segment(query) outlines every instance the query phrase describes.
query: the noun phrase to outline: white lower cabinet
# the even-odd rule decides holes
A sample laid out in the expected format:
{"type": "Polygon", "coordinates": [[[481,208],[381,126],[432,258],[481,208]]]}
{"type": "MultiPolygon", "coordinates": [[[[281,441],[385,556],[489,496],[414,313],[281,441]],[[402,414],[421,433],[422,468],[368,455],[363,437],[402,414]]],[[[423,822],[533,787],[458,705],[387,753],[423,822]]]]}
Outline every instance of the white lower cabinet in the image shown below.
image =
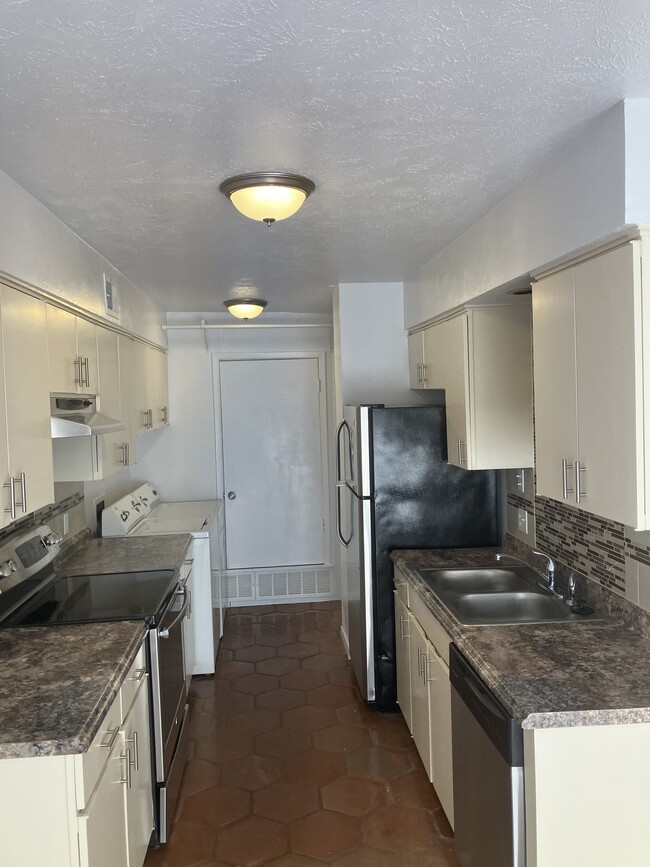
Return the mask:
{"type": "MultiPolygon", "coordinates": [[[[195,595],[193,561],[191,559],[184,562],[181,572],[181,580],[185,585],[190,597],[190,603],[187,615],[182,622],[183,634],[184,667],[187,691],[189,689],[196,662],[196,642],[195,629],[194,606],[196,599],[195,595]]],[[[196,539],[192,546],[196,546],[196,539]]]]}
{"type": "Polygon", "coordinates": [[[143,669],[145,654],[143,645],[120,691],[109,709],[91,746],[84,754],[0,760],[0,864],[15,867],[142,867],[153,828],[153,801],[148,677],[143,669]]]}
{"type": "Polygon", "coordinates": [[[449,821],[453,828],[453,787],[452,764],[451,697],[448,663],[450,639],[444,629],[435,619],[422,599],[412,586],[407,587],[406,580],[396,568],[395,575],[396,590],[394,594],[395,604],[397,689],[398,702],[426,770],[449,821]]]}

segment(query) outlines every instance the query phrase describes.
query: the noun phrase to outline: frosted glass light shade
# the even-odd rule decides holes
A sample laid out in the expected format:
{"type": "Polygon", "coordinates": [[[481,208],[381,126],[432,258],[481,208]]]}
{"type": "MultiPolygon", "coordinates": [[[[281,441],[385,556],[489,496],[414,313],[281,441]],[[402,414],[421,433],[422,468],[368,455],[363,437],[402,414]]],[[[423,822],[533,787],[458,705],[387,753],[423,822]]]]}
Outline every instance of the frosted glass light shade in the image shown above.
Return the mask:
{"type": "Polygon", "coordinates": [[[273,172],[256,172],[227,179],[221,183],[220,190],[227,196],[238,211],[251,219],[271,224],[276,221],[285,219],[296,213],[310,194],[314,191],[315,185],[307,178],[297,175],[273,172]]]}
{"type": "Polygon", "coordinates": [[[266,306],[267,302],[260,299],[232,299],[223,303],[230,313],[237,318],[244,320],[252,319],[261,314],[266,306]]]}

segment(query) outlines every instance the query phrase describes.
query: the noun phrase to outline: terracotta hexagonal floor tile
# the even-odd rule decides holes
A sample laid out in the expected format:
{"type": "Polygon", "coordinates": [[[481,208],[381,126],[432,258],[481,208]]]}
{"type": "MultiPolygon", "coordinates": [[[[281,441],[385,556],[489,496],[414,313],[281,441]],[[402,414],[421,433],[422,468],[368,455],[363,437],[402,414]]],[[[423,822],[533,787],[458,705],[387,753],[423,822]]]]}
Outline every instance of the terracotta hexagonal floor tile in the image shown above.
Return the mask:
{"type": "Polygon", "coordinates": [[[342,725],[336,725],[315,732],[313,736],[314,742],[314,746],[319,749],[335,752],[351,752],[370,744],[368,733],[359,727],[342,725]]]}
{"type": "Polygon", "coordinates": [[[389,717],[382,717],[378,720],[376,725],[371,729],[371,738],[375,744],[396,749],[411,749],[413,744],[412,738],[407,726],[401,715],[396,715],[389,717]]]}
{"type": "Polygon", "coordinates": [[[277,676],[285,675],[300,669],[300,663],[297,659],[278,656],[272,659],[267,659],[261,662],[256,665],[256,672],[262,674],[267,674],[277,676]]]}
{"type": "Polygon", "coordinates": [[[275,689],[260,695],[256,699],[256,706],[259,707],[280,712],[289,710],[293,708],[301,706],[305,703],[305,694],[301,691],[281,689],[275,689]]]}
{"type": "Polygon", "coordinates": [[[403,853],[415,849],[433,845],[436,841],[437,835],[431,816],[427,811],[395,805],[390,805],[366,817],[362,821],[364,843],[373,847],[390,851],[396,853],[403,853]]]}
{"type": "Polygon", "coordinates": [[[244,648],[252,645],[256,642],[253,635],[239,634],[233,631],[229,631],[224,633],[220,643],[221,648],[236,650],[244,648]]]}
{"type": "Polygon", "coordinates": [[[275,656],[275,648],[255,644],[236,651],[234,655],[235,660],[256,663],[260,661],[269,659],[275,656]]]}
{"type": "Polygon", "coordinates": [[[396,803],[402,806],[421,808],[433,811],[440,808],[440,803],[433,786],[429,780],[423,768],[417,768],[409,772],[397,777],[390,782],[390,790],[396,803]]]}
{"type": "Polygon", "coordinates": [[[256,738],[255,745],[256,754],[267,755],[279,758],[288,758],[312,748],[312,737],[306,732],[282,727],[260,735],[256,738]]]}
{"type": "Polygon", "coordinates": [[[314,671],[309,671],[302,669],[286,675],[280,678],[280,687],[302,691],[308,691],[326,685],[328,681],[328,676],[326,672],[314,671]]]}
{"type": "Polygon", "coordinates": [[[194,758],[187,762],[184,769],[180,793],[181,799],[214,786],[220,782],[222,770],[219,764],[194,758]]]}
{"type": "Polygon", "coordinates": [[[253,738],[250,734],[224,729],[211,736],[198,741],[195,748],[196,758],[215,763],[221,763],[243,757],[252,753],[254,749],[254,743],[253,738]]]}
{"type": "Polygon", "coordinates": [[[345,758],[335,753],[330,753],[311,749],[284,761],[282,768],[282,775],[285,780],[296,782],[302,782],[322,786],[345,775],[345,758]]]}
{"type": "Polygon", "coordinates": [[[195,739],[203,738],[214,734],[217,730],[220,724],[219,720],[214,714],[199,712],[191,713],[188,729],[188,734],[190,738],[195,739]]]}
{"type": "Polygon", "coordinates": [[[444,810],[441,809],[435,812],[434,817],[434,821],[440,835],[445,839],[450,840],[454,838],[454,833],[450,825],[444,810]]]}
{"type": "Polygon", "coordinates": [[[321,859],[325,861],[330,861],[356,848],[361,841],[361,832],[359,820],[353,817],[327,811],[319,811],[295,822],[290,826],[291,848],[293,852],[321,859]]]}
{"type": "Polygon", "coordinates": [[[346,724],[359,726],[368,730],[377,725],[380,720],[380,715],[375,711],[370,708],[363,702],[358,701],[353,704],[348,705],[336,709],[336,715],[339,722],[346,724]]]}
{"type": "Polygon", "coordinates": [[[301,602],[294,602],[292,603],[282,603],[274,606],[277,612],[283,612],[291,614],[296,614],[310,610],[311,610],[311,603],[301,602]]]}
{"type": "Polygon", "coordinates": [[[226,717],[240,713],[254,707],[254,697],[249,694],[239,693],[230,691],[228,694],[210,699],[204,699],[204,712],[213,712],[220,717],[226,717]]]}
{"type": "Polygon", "coordinates": [[[385,805],[386,795],[384,788],[381,784],[365,780],[352,778],[341,778],[322,788],[321,793],[324,807],[329,810],[355,816],[362,816],[373,810],[385,805]]]}
{"type": "Polygon", "coordinates": [[[333,862],[336,867],[407,867],[408,863],[407,858],[404,854],[397,855],[393,853],[376,849],[369,847],[363,846],[333,862]]]}
{"type": "Polygon", "coordinates": [[[291,644],[296,640],[293,634],[289,632],[283,632],[279,633],[271,626],[267,634],[262,628],[257,637],[256,643],[260,645],[278,648],[278,647],[291,644]]]}
{"type": "Polygon", "coordinates": [[[216,848],[216,855],[228,862],[246,867],[263,864],[287,851],[288,835],[286,826],[268,819],[255,816],[251,816],[223,830],[219,835],[216,848]]]}
{"type": "Polygon", "coordinates": [[[337,685],[349,686],[356,689],[356,680],[353,671],[350,666],[346,664],[346,666],[338,669],[330,670],[327,674],[329,681],[330,682],[337,685]]]}
{"type": "Polygon", "coordinates": [[[218,785],[189,796],[183,802],[180,820],[185,823],[216,829],[249,815],[251,808],[251,798],[249,793],[240,789],[218,785]]]}
{"type": "Polygon", "coordinates": [[[318,645],[323,638],[323,633],[319,631],[315,628],[315,623],[313,624],[314,628],[308,628],[308,624],[305,624],[303,619],[303,631],[300,632],[297,637],[298,642],[303,642],[309,644],[318,645]]]}
{"type": "Polygon", "coordinates": [[[302,855],[288,854],[267,863],[266,867],[323,867],[323,861],[312,859],[302,855]]]}
{"type": "MultiPolygon", "coordinates": [[[[257,695],[269,691],[278,687],[278,679],[267,675],[257,674],[250,674],[235,681],[232,685],[234,691],[247,693],[253,695],[257,695]]],[[[248,665],[250,663],[240,663],[248,665]]]]}
{"type": "Polygon", "coordinates": [[[213,697],[219,687],[220,681],[216,678],[193,678],[190,686],[189,695],[201,698],[206,698],[213,697]]]}
{"type": "Polygon", "coordinates": [[[304,659],[318,653],[318,647],[313,645],[299,642],[295,642],[282,648],[282,656],[286,658],[304,659]]]}
{"type": "Polygon", "coordinates": [[[157,850],[149,850],[146,859],[146,867],[192,867],[205,864],[214,853],[217,837],[217,831],[196,826],[189,826],[177,820],[172,829],[167,844],[157,850]]]}
{"type": "Polygon", "coordinates": [[[251,755],[224,764],[222,778],[224,784],[238,788],[253,791],[263,788],[279,780],[281,776],[280,765],[277,759],[255,755],[251,755]]]}
{"type": "Polygon", "coordinates": [[[286,782],[279,782],[254,793],[253,800],[253,811],[256,815],[260,815],[281,822],[292,822],[318,810],[320,806],[317,787],[309,784],[286,782]]]}
{"type": "Polygon", "coordinates": [[[329,684],[318,689],[310,691],[307,695],[307,703],[313,705],[323,707],[337,708],[354,703],[356,699],[355,691],[348,687],[329,684]]]}
{"type": "Polygon", "coordinates": [[[219,668],[218,673],[219,678],[232,679],[240,678],[246,675],[251,675],[254,671],[254,666],[252,662],[236,661],[224,662],[219,668]]]}
{"type": "Polygon", "coordinates": [[[315,731],[332,725],[336,723],[336,717],[333,711],[329,708],[314,707],[307,705],[288,711],[283,714],[283,721],[284,725],[290,728],[308,731],[315,731]]]}
{"type": "Polygon", "coordinates": [[[347,756],[348,769],[351,774],[381,781],[388,780],[403,774],[412,769],[409,754],[405,751],[399,751],[381,747],[371,746],[352,753],[347,756]]]}
{"type": "Polygon", "coordinates": [[[278,625],[280,627],[285,626],[285,628],[290,615],[286,612],[273,611],[275,612],[264,613],[259,616],[259,623],[278,625]]]}
{"type": "Polygon", "coordinates": [[[319,653],[304,660],[303,664],[303,668],[310,670],[330,671],[336,669],[345,667],[348,664],[346,658],[342,655],[319,653]]]}
{"type": "Polygon", "coordinates": [[[228,721],[228,728],[232,731],[242,733],[255,735],[278,728],[280,724],[280,715],[275,712],[259,708],[252,708],[244,712],[231,716],[228,721]]]}

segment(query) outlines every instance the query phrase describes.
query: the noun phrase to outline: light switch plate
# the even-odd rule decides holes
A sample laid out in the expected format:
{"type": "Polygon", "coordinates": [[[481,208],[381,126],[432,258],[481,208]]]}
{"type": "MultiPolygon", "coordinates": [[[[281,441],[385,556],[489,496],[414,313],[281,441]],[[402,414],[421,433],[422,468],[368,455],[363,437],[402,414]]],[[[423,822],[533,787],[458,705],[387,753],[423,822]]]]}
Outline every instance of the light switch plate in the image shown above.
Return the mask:
{"type": "Polygon", "coordinates": [[[522,469],[517,471],[516,475],[517,485],[518,490],[523,493],[525,492],[525,471],[526,470],[522,469]]]}
{"type": "Polygon", "coordinates": [[[524,509],[518,508],[517,513],[517,522],[518,530],[526,535],[528,532],[528,512],[524,509]]]}

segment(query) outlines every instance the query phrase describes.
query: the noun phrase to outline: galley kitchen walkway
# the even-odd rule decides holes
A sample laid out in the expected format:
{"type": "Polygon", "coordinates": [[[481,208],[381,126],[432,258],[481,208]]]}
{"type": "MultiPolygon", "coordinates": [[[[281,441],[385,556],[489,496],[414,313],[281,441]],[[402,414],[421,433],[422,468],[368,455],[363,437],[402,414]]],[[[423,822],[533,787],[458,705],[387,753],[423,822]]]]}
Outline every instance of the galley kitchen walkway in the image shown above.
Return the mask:
{"type": "Polygon", "coordinates": [[[229,609],[215,678],[194,678],[191,689],[190,753],[175,821],[167,847],[149,854],[144,867],[217,867],[223,865],[246,865],[372,867],[458,867],[451,840],[452,833],[400,714],[376,715],[360,701],[339,634],[340,603],[330,602],[229,609]]]}

